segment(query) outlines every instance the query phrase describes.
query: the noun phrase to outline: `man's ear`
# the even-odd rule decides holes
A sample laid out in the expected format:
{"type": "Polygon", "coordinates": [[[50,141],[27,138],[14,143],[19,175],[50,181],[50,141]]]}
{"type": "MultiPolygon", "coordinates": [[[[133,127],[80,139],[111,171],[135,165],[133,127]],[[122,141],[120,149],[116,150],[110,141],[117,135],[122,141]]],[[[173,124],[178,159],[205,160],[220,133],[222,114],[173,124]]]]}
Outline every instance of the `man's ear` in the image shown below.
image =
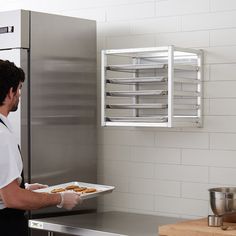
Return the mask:
{"type": "Polygon", "coordinates": [[[15,94],[15,92],[13,92],[13,87],[11,87],[8,92],[7,94],[7,98],[11,100],[14,96],[15,94]]]}

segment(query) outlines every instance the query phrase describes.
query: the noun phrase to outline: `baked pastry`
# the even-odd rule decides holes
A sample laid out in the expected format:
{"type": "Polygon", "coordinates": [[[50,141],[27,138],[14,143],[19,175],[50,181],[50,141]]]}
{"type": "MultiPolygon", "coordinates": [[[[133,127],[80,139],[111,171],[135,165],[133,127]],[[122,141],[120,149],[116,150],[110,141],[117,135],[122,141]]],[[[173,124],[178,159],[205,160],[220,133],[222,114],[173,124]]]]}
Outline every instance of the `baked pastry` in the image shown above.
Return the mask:
{"type": "Polygon", "coordinates": [[[70,185],[65,188],[67,190],[72,190],[79,187],[80,186],[74,185],[70,185]]]}
{"type": "Polygon", "coordinates": [[[72,190],[76,192],[81,192],[86,190],[88,188],[84,187],[81,187],[78,186],[72,190]]]}
{"type": "Polygon", "coordinates": [[[88,188],[84,190],[83,193],[90,193],[98,191],[94,188],[88,188]]]}
{"type": "Polygon", "coordinates": [[[74,185],[70,185],[64,188],[57,188],[52,190],[51,193],[58,193],[71,190],[75,192],[79,192],[83,194],[84,193],[92,193],[98,191],[94,188],[80,187],[81,186],[74,185]]]}
{"type": "Polygon", "coordinates": [[[63,192],[66,190],[63,188],[56,188],[58,189],[54,189],[50,192],[52,193],[56,193],[63,192]]]}

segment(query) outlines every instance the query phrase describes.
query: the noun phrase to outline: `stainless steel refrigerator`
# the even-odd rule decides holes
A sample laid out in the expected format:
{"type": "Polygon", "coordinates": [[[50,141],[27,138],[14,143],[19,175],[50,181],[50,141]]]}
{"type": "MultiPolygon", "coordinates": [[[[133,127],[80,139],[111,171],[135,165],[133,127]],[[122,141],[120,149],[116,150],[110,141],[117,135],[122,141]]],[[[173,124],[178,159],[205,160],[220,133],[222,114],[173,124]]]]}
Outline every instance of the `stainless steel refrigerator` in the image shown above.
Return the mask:
{"type": "MultiPolygon", "coordinates": [[[[73,181],[78,181],[96,183],[96,82],[96,21],[22,10],[16,10],[7,12],[0,12],[0,58],[12,61],[18,66],[22,67],[26,74],[26,80],[23,85],[20,106],[17,112],[11,113],[9,117],[21,144],[25,175],[28,182],[37,182],[51,185],[73,181]]],[[[74,210],[96,209],[96,200],[88,200],[74,210]]],[[[53,207],[31,213],[35,214],[59,212],[57,208],[53,207]]]]}

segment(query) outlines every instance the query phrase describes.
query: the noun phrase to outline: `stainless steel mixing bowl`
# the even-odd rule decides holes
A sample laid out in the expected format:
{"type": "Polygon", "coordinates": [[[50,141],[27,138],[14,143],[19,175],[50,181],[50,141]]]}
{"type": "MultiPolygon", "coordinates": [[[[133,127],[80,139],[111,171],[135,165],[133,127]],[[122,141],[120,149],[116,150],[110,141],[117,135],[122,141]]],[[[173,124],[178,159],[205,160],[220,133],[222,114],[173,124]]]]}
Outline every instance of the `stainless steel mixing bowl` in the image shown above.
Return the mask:
{"type": "Polygon", "coordinates": [[[236,187],[222,187],[218,188],[213,188],[209,189],[210,197],[210,202],[211,208],[214,214],[219,216],[222,215],[231,213],[236,212],[236,187]]]}

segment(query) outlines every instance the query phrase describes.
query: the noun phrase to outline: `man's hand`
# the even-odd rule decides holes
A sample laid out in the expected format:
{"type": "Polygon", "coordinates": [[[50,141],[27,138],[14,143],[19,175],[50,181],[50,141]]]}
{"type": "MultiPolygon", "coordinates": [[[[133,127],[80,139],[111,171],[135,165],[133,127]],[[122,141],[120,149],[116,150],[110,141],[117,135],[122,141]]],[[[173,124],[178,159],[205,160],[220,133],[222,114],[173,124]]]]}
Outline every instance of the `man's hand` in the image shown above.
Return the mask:
{"type": "Polygon", "coordinates": [[[64,209],[70,210],[72,209],[77,205],[82,203],[82,198],[81,200],[80,195],[79,193],[71,192],[64,192],[60,193],[61,197],[61,201],[59,205],[56,206],[60,208],[66,208],[64,209]]]}
{"type": "Polygon", "coordinates": [[[49,186],[47,185],[45,185],[37,183],[31,184],[25,183],[25,189],[32,191],[39,189],[46,188],[49,186]]]}

